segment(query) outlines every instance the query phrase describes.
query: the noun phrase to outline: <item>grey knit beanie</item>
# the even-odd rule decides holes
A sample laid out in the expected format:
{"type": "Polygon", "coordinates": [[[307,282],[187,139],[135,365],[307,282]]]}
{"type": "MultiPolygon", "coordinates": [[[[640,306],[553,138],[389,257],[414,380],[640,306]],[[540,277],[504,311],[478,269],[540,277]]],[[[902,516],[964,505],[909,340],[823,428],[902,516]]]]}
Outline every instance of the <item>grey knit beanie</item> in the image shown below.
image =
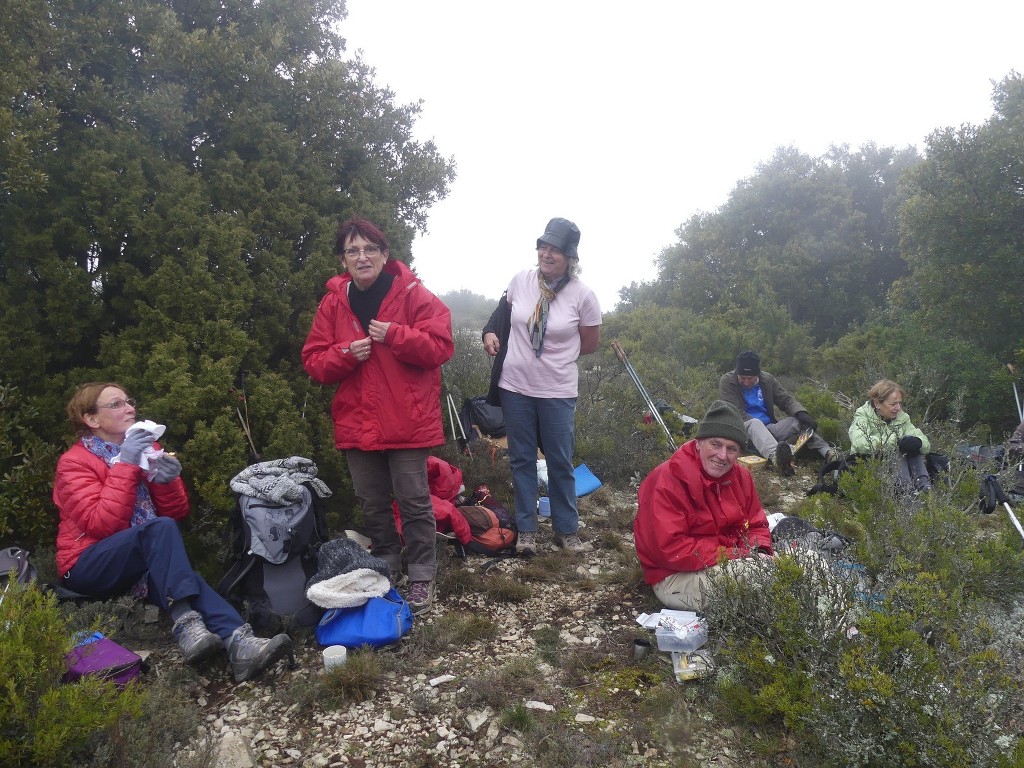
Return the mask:
{"type": "Polygon", "coordinates": [[[719,437],[735,441],[742,448],[747,445],[748,439],[743,420],[736,408],[730,404],[721,400],[715,400],[709,408],[704,418],[698,426],[696,437],[700,439],[712,437],[719,437]]]}
{"type": "Polygon", "coordinates": [[[376,572],[387,578],[391,576],[389,564],[382,559],[374,556],[358,543],[347,538],[329,540],[320,547],[318,558],[318,571],[306,583],[307,588],[334,577],[360,569],[368,569],[376,572]]]}

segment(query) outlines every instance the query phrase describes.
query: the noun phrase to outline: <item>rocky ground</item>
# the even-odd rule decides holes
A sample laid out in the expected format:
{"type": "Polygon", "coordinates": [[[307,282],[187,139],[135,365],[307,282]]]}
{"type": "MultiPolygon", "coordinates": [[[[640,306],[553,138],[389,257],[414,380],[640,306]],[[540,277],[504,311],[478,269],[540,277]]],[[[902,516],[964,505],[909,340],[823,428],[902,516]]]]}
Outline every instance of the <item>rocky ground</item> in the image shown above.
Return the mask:
{"type": "MultiPolygon", "coordinates": [[[[411,634],[398,648],[373,652],[379,679],[347,699],[334,696],[322,664],[321,651],[311,634],[296,637],[296,667],[290,670],[285,662],[260,679],[235,686],[222,658],[184,676],[205,716],[202,731],[191,747],[182,746],[182,763],[227,766],[351,766],[362,768],[449,766],[715,766],[760,763],[737,745],[744,740],[734,730],[716,727],[710,714],[701,711],[700,682],[676,683],[668,654],[656,651],[640,663],[633,660],[633,640],[654,636],[635,622],[640,613],[660,609],[640,579],[629,525],[635,512],[635,492],[601,490],[581,501],[582,534],[591,551],[575,558],[552,550],[529,560],[457,560],[446,546],[441,553],[438,599],[431,613],[417,620],[411,634]]],[[[182,674],[180,657],[174,645],[154,639],[149,654],[152,675],[182,674]]],[[[541,528],[541,542],[550,541],[550,528],[541,528]]]]}

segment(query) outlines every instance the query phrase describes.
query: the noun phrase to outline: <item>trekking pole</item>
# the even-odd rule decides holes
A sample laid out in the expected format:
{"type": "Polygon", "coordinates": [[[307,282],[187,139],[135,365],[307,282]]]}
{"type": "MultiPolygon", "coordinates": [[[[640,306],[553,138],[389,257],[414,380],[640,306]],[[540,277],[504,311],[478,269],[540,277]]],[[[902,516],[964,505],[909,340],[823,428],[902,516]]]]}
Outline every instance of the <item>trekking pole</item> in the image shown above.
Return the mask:
{"type": "MultiPolygon", "coordinates": [[[[1018,414],[1019,421],[1024,421],[1024,410],[1022,407],[1015,379],[1012,378],[1011,383],[1012,383],[1017,408],[1018,414]]],[[[1011,363],[1007,363],[1007,367],[1011,373],[1011,377],[1015,376],[1015,366],[1011,363]]]]}
{"type": "Polygon", "coordinates": [[[449,391],[447,394],[447,408],[450,421],[453,439],[458,445],[458,437],[456,431],[456,424],[458,427],[458,434],[461,434],[463,443],[465,444],[465,450],[471,459],[473,456],[466,434],[460,419],[458,420],[453,395],[449,391]]]}
{"type": "Polygon", "coordinates": [[[673,452],[678,448],[671,433],[660,413],[641,381],[638,374],[626,355],[618,341],[613,341],[611,345],[616,355],[624,366],[630,378],[640,393],[645,403],[648,407],[653,417],[663,429],[670,447],[673,452]]]}
{"type": "Polygon", "coordinates": [[[1024,529],[1012,509],[1008,498],[1002,489],[996,476],[990,474],[985,477],[983,484],[989,486],[996,502],[1003,504],[1013,524],[1024,540],[1024,529]]]}

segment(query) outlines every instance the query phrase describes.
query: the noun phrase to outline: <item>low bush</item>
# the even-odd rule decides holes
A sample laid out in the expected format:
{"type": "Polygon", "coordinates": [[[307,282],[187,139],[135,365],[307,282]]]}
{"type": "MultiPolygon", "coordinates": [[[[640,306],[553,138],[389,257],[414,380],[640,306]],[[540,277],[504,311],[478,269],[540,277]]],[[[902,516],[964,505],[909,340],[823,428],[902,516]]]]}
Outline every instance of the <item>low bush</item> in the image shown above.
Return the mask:
{"type": "Polygon", "coordinates": [[[990,617],[1023,593],[1021,553],[1006,536],[978,535],[977,518],[957,507],[951,489],[939,487],[922,498],[898,496],[887,464],[867,461],[841,480],[845,499],[814,499],[799,508],[817,523],[855,535],[856,542],[845,554],[864,564],[864,580],[856,579],[857,570],[836,569],[828,559],[783,557],[768,561],[747,581],[726,580],[712,592],[707,609],[719,672],[713,688],[722,716],[760,725],[765,734],[775,732],[794,766],[988,766],[1014,760],[1013,718],[1024,703],[994,642],[990,617]]]}
{"type": "Polygon", "coordinates": [[[144,689],[136,683],[121,691],[112,683],[89,677],[74,685],[64,685],[61,678],[66,671],[64,657],[72,646],[72,630],[67,624],[53,596],[30,586],[8,590],[0,607],[0,667],[3,671],[0,686],[5,704],[0,709],[0,765],[65,766],[90,757],[119,728],[142,713],[146,697],[144,689]]]}

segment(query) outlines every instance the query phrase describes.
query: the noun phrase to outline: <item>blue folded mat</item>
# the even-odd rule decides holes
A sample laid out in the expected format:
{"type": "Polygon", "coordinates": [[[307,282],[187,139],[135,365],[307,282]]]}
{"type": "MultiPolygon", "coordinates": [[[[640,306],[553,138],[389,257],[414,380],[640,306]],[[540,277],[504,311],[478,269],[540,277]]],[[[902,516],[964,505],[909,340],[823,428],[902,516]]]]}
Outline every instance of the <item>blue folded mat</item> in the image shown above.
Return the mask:
{"type": "Polygon", "coordinates": [[[600,488],[603,484],[591,471],[585,464],[581,464],[580,466],[574,469],[574,475],[576,487],[576,493],[577,497],[582,497],[600,488]]]}

